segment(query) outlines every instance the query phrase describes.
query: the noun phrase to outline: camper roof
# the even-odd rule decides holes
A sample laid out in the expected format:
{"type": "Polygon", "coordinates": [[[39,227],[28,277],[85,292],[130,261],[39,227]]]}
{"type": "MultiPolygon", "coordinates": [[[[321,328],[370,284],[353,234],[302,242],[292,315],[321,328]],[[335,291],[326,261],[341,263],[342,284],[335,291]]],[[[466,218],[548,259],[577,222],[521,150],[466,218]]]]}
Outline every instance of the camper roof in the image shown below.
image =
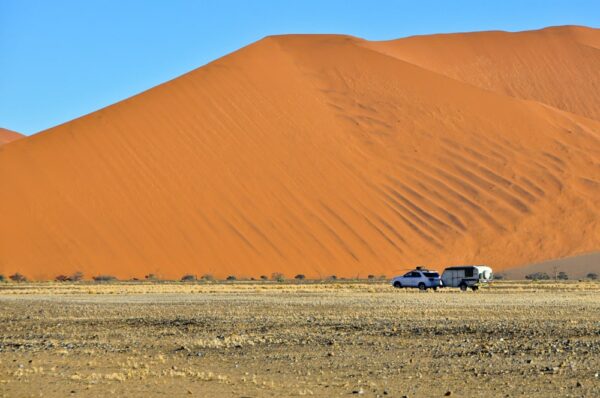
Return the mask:
{"type": "Polygon", "coordinates": [[[444,268],[447,270],[462,270],[471,268],[482,267],[486,267],[487,269],[487,266],[483,265],[464,265],[462,266],[455,266],[444,268]]]}

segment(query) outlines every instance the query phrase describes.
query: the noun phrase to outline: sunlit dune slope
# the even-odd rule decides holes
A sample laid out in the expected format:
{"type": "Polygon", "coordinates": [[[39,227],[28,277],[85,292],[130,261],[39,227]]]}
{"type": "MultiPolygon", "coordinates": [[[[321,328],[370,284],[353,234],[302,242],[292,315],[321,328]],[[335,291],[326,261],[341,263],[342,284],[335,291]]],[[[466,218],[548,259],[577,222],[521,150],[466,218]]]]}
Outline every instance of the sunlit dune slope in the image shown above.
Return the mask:
{"type": "MultiPolygon", "coordinates": [[[[498,269],[596,250],[600,247],[600,121],[594,119],[599,107],[597,93],[585,88],[586,102],[564,88],[559,77],[551,88],[535,83],[523,93],[537,93],[539,99],[476,83],[503,73],[502,66],[471,70],[475,83],[405,57],[393,43],[387,45],[345,36],[321,35],[271,36],[181,77],[105,109],[0,148],[0,273],[20,272],[32,278],[51,278],[60,273],[110,274],[125,278],[151,274],[176,279],[187,273],[247,277],[278,272],[293,275],[364,277],[368,274],[393,274],[419,263],[437,268],[450,263],[489,263],[498,269]],[[565,91],[564,107],[553,102],[565,91]]],[[[544,31],[522,33],[536,38],[520,50],[525,60],[531,51],[556,60],[556,69],[564,66],[565,49],[552,45],[554,35],[544,31]]],[[[504,52],[504,39],[514,34],[490,32],[462,35],[466,52],[504,52]],[[480,51],[469,44],[473,37],[483,37],[480,51]]],[[[598,58],[578,57],[579,71],[591,69],[598,58]]],[[[435,59],[437,35],[423,41],[435,59]]],[[[567,29],[563,36],[578,50],[581,41],[567,29]]],[[[592,84],[597,75],[580,73],[592,84]]],[[[517,69],[511,75],[517,83],[522,77],[517,69]]],[[[448,71],[456,67],[448,60],[448,71]]]]}
{"type": "Polygon", "coordinates": [[[576,26],[563,26],[534,31],[510,33],[498,31],[488,32],[418,36],[390,41],[368,43],[370,47],[436,72],[484,89],[519,98],[537,101],[567,111],[600,121],[600,30],[576,26]]]}
{"type": "Polygon", "coordinates": [[[4,128],[0,128],[0,145],[16,140],[24,136],[22,136],[22,135],[13,131],[4,128]]]}

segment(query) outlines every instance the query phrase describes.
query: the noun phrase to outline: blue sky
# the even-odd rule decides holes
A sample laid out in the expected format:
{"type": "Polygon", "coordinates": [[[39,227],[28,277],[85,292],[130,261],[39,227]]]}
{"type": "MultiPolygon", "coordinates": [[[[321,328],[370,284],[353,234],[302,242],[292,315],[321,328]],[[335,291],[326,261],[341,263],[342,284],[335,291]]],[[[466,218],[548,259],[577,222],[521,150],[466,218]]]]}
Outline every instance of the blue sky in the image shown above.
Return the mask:
{"type": "Polygon", "coordinates": [[[108,0],[0,0],[0,126],[27,134],[31,134],[70,120],[131,96],[198,67],[267,35],[289,33],[345,33],[373,40],[389,39],[418,34],[487,30],[527,30],[553,25],[573,24],[600,27],[600,1],[529,1],[525,0],[465,1],[301,0],[260,1],[108,0]]]}

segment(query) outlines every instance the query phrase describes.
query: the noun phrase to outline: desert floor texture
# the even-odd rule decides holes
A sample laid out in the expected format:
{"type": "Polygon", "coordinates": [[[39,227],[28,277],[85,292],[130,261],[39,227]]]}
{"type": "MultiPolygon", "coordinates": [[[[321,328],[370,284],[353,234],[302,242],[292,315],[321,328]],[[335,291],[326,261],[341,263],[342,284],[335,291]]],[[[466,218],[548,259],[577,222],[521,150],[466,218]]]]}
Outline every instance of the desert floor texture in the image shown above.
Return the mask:
{"type": "Polygon", "coordinates": [[[383,283],[343,283],[291,284],[238,282],[206,284],[0,284],[0,395],[5,397],[40,396],[216,396],[249,397],[276,396],[479,396],[600,396],[600,282],[501,282],[475,293],[451,290],[420,292],[394,289],[383,283]]]}

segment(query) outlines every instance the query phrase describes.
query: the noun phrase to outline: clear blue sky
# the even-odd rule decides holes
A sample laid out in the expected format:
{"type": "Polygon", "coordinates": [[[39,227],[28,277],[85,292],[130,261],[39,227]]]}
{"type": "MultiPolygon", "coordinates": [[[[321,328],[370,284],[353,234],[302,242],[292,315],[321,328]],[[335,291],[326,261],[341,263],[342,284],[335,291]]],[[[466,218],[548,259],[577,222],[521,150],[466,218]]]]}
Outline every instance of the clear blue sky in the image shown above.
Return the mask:
{"type": "Polygon", "coordinates": [[[31,134],[67,121],[138,93],[193,69],[268,35],[288,33],[344,33],[374,40],[395,38],[418,34],[486,30],[527,30],[553,25],[575,24],[600,27],[600,0],[540,1],[514,0],[445,1],[309,0],[248,1],[120,0],[0,0],[0,126],[27,134],[31,134]]]}

